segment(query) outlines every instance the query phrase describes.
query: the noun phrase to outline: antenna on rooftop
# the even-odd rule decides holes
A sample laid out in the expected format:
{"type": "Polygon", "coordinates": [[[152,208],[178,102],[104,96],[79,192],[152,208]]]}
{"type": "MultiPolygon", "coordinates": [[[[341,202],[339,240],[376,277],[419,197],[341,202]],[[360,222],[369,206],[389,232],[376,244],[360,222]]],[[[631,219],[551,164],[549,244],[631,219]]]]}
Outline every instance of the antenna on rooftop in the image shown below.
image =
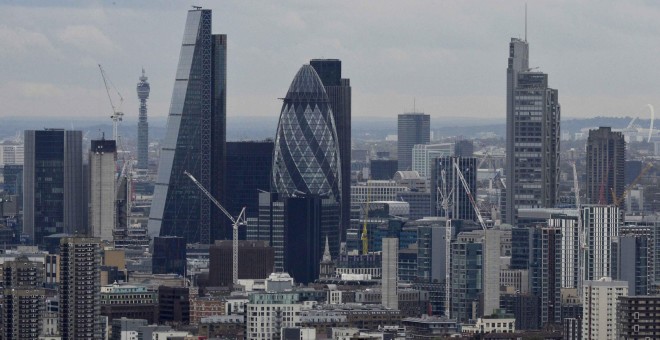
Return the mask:
{"type": "Polygon", "coordinates": [[[525,3],[525,35],[524,33],[525,42],[527,42],[527,3],[525,3]]]}

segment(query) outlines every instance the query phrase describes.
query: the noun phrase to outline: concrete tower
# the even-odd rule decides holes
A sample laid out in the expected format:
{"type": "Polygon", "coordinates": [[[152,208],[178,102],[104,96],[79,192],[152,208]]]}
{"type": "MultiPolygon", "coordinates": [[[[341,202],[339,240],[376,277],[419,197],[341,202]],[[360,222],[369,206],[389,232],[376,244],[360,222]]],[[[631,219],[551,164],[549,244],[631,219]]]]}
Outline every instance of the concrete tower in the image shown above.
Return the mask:
{"type": "Polygon", "coordinates": [[[89,227],[92,237],[98,237],[105,241],[112,241],[116,218],[115,205],[116,198],[115,193],[115,170],[117,158],[116,142],[113,140],[92,140],[89,155],[90,182],[89,227]]]}
{"type": "Polygon", "coordinates": [[[145,70],[142,68],[142,75],[139,79],[140,81],[137,85],[137,93],[140,103],[138,129],[138,142],[137,146],[138,154],[138,160],[137,169],[148,169],[148,154],[149,136],[148,132],[147,109],[146,101],[149,97],[150,87],[149,83],[147,82],[148,78],[145,74],[145,70]]]}

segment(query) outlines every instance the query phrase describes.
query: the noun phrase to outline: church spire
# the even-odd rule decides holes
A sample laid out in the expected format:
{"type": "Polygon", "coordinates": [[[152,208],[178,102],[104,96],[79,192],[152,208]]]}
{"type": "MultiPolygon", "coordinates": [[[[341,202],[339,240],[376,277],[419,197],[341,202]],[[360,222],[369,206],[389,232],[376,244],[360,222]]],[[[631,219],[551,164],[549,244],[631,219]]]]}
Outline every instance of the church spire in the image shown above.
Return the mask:
{"type": "Polygon", "coordinates": [[[326,235],[325,242],[325,247],[322,259],[322,262],[331,262],[332,260],[329,248],[329,243],[328,238],[326,235]]]}

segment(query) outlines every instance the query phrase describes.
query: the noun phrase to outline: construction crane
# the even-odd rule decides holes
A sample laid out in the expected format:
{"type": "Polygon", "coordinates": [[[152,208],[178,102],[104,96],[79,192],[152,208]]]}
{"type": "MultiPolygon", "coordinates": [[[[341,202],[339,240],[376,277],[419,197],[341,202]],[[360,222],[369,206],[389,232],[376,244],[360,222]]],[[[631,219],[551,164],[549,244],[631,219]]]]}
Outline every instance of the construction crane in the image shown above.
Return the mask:
{"type": "Polygon", "coordinates": [[[370,184],[368,179],[367,182],[367,197],[365,205],[365,212],[364,219],[363,228],[361,236],[362,246],[362,252],[364,255],[368,254],[368,238],[367,229],[369,208],[370,194],[370,184]]]}
{"type": "Polygon", "coordinates": [[[123,112],[121,112],[121,107],[123,103],[123,97],[114,85],[109,79],[106,74],[101,64],[98,64],[102,77],[106,91],[112,110],[112,114],[110,117],[113,122],[113,138],[116,142],[119,138],[118,133],[118,122],[123,121],[123,112]],[[118,95],[120,102],[118,106],[115,106],[110,93],[110,88],[109,83],[118,95]]]}
{"type": "Polygon", "coordinates": [[[453,193],[453,189],[447,193],[446,171],[444,169],[441,171],[442,189],[438,186],[437,191],[438,195],[441,199],[440,203],[445,213],[445,244],[445,298],[445,317],[450,318],[450,277],[451,255],[451,222],[449,215],[450,207],[454,205],[451,199],[453,193]]]}
{"type": "MultiPolygon", "coordinates": [[[[584,251],[586,246],[585,233],[584,227],[582,224],[582,218],[580,208],[580,195],[578,178],[576,166],[576,162],[571,162],[572,167],[573,171],[573,182],[574,186],[575,202],[577,213],[577,219],[578,237],[580,244],[580,251],[578,255],[578,259],[580,268],[580,273],[584,273],[584,251]]],[[[581,274],[578,278],[578,290],[580,290],[582,286],[582,278],[581,274]]]]}
{"type": "Polygon", "coordinates": [[[613,187],[612,189],[611,187],[611,191],[614,204],[618,207],[622,204],[624,200],[627,195],[632,189],[650,169],[654,165],[651,163],[647,163],[647,165],[643,168],[639,174],[633,181],[624,191],[620,197],[617,197],[613,187]]]}
{"type": "Polygon", "coordinates": [[[238,284],[238,228],[241,226],[246,226],[247,224],[245,214],[245,207],[243,207],[240,213],[236,218],[232,217],[226,209],[206,190],[201,183],[199,183],[193,175],[186,171],[184,171],[184,174],[189,177],[200,190],[217,206],[232,223],[233,235],[233,245],[232,243],[233,251],[232,257],[233,263],[232,272],[233,284],[236,285],[238,284]]]}
{"type": "Polygon", "coordinates": [[[468,184],[464,177],[456,159],[453,159],[453,165],[457,174],[472,205],[481,226],[483,230],[487,230],[485,223],[470,189],[468,184]]]}

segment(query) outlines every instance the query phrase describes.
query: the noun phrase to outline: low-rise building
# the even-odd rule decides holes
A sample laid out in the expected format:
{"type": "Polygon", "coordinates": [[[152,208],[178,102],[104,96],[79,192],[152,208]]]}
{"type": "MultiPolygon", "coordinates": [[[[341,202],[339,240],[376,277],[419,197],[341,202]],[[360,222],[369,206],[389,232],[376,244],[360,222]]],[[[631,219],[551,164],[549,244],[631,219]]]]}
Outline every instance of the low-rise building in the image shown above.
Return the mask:
{"type": "Polygon", "coordinates": [[[158,321],[158,293],[154,290],[143,286],[113,283],[115,284],[101,286],[101,315],[107,316],[111,324],[115,318],[144,319],[150,324],[158,321]]]}
{"type": "Polygon", "coordinates": [[[467,324],[461,325],[461,332],[469,334],[501,333],[511,333],[515,332],[515,318],[490,318],[478,318],[474,324],[467,324]]]}
{"type": "Polygon", "coordinates": [[[458,333],[458,325],[456,319],[448,319],[444,317],[424,316],[420,318],[406,318],[402,320],[402,325],[406,330],[406,338],[414,340],[421,339],[427,339],[435,337],[446,337],[458,333]]]}

